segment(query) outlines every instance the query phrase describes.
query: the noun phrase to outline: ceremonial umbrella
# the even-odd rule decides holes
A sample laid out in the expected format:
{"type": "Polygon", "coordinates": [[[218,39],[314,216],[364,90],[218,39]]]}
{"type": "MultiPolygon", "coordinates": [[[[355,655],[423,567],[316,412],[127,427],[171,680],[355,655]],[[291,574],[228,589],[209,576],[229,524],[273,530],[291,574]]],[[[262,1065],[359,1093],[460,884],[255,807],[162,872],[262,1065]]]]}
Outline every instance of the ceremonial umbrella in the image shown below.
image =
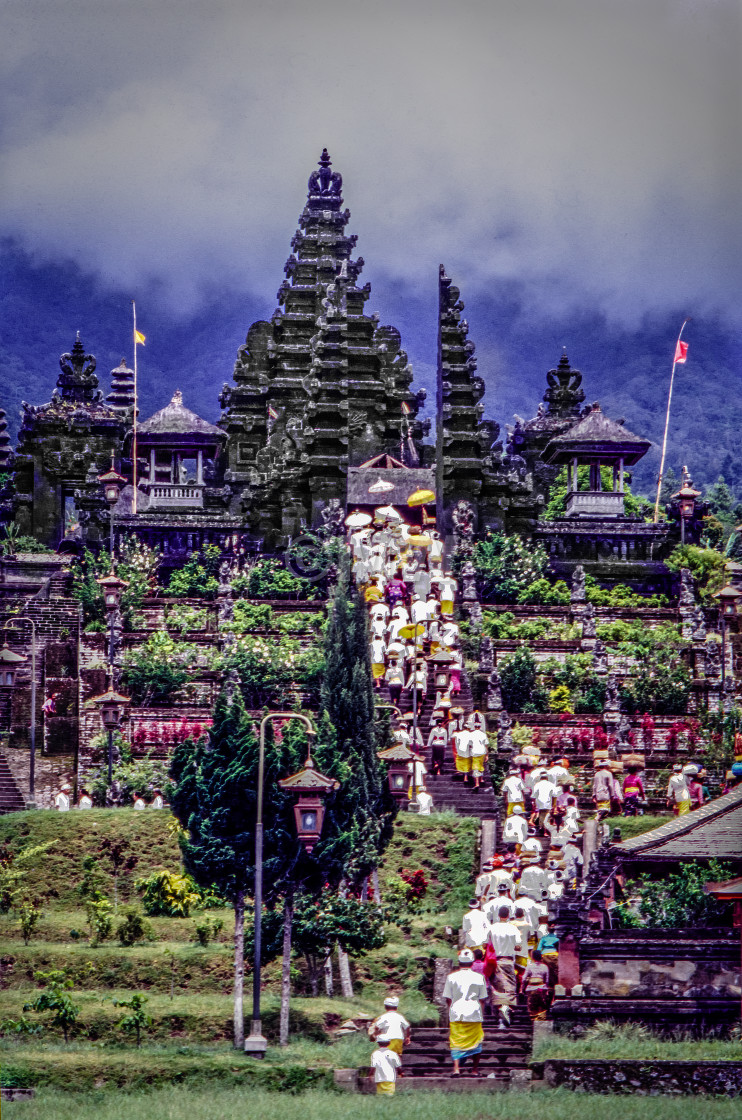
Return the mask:
{"type": "Polygon", "coordinates": [[[421,506],[435,501],[435,496],[434,492],[428,489],[418,489],[411,494],[407,500],[407,505],[411,507],[421,506]]]}
{"type": "Polygon", "coordinates": [[[419,622],[408,624],[400,628],[397,634],[405,640],[411,640],[423,634],[425,630],[425,624],[419,622]]]}
{"type": "Polygon", "coordinates": [[[394,484],[388,480],[380,479],[371,485],[368,489],[369,494],[374,494],[385,493],[394,490],[394,484]]]}
{"type": "Polygon", "coordinates": [[[386,506],[378,507],[375,512],[375,516],[382,516],[388,519],[400,521],[402,520],[402,516],[395,507],[388,505],[386,506]]]}
{"type": "Polygon", "coordinates": [[[360,528],[371,524],[372,518],[370,514],[363,512],[354,512],[345,519],[345,525],[350,528],[360,528]]]}

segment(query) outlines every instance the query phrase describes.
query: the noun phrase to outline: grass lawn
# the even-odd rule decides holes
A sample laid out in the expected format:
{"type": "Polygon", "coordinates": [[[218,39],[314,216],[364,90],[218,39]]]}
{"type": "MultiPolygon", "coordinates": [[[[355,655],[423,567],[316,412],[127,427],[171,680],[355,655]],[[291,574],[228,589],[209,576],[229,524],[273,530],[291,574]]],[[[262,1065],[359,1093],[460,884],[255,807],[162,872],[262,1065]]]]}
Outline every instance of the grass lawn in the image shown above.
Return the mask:
{"type": "Polygon", "coordinates": [[[534,1115],[540,1120],[643,1120],[738,1120],[740,1101],[699,1097],[651,1098],[580,1095],[561,1090],[541,1091],[522,1098],[505,1093],[448,1095],[427,1093],[385,1099],[360,1095],[346,1096],[313,1090],[299,1095],[268,1093],[245,1087],[191,1090],[177,1087],[126,1096],[102,1092],[79,1094],[42,1090],[33,1101],[4,1105],[4,1120],[122,1120],[215,1120],[312,1120],[366,1120],[476,1120],[512,1120],[513,1116],[534,1115]]]}
{"type": "Polygon", "coordinates": [[[538,1039],[534,1046],[533,1061],[542,1061],[549,1059],[652,1060],[697,1061],[708,1060],[742,1062],[742,1044],[738,1040],[682,1038],[675,1040],[662,1039],[639,1027],[638,1030],[619,1032],[613,1038],[604,1036],[592,1038],[572,1039],[556,1034],[538,1039]]]}
{"type": "Polygon", "coordinates": [[[674,818],[672,814],[660,814],[631,817],[618,816],[606,818],[605,823],[609,828],[611,836],[616,826],[621,829],[622,840],[627,840],[667,823],[674,818]]]}

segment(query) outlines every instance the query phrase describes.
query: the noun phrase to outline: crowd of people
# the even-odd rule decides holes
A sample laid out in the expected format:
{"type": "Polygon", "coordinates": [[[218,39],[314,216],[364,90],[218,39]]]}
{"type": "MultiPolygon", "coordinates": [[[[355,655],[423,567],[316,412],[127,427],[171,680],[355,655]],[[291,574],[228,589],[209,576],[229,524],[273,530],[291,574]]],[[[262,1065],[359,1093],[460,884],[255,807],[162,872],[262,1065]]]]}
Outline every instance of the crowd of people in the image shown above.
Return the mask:
{"type": "Polygon", "coordinates": [[[352,531],[349,540],[354,578],[369,607],[372,672],[378,693],[386,686],[395,714],[392,732],[394,741],[403,744],[416,755],[409,763],[410,781],[409,795],[423,814],[431,812],[433,798],[427,784],[450,767],[474,792],[481,788],[488,748],[485,717],[477,711],[468,714],[456,701],[461,689],[462,656],[459,625],[453,617],[457,582],[444,568],[444,545],[436,529],[410,526],[393,507],[380,507],[373,516],[357,512],[348,518],[352,531]],[[419,722],[424,698],[434,691],[435,703],[426,737],[419,722]],[[430,751],[430,769],[425,765],[425,749],[430,751]],[[445,678],[445,687],[434,683],[445,678]],[[409,710],[401,712],[402,703],[409,710]]]}

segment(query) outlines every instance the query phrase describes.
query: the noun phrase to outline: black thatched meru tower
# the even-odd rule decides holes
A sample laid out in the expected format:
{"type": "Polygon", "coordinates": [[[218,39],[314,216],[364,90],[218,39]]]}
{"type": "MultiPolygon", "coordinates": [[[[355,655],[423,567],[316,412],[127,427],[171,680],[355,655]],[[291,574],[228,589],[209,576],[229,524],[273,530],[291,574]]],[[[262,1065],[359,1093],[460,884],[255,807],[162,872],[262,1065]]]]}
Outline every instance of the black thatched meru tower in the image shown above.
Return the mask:
{"type": "Polygon", "coordinates": [[[377,317],[365,313],[371,285],[358,286],[364,258],[352,256],[357,238],[345,231],[351,212],[343,208],[342,181],[325,149],[308,183],[308,193],[277,295],[278,305],[270,320],[253,323],[236,360],[233,383],[222,390],[222,425],[229,435],[226,482],[232,489],[232,511],[248,518],[252,531],[270,547],[297,533],[301,523],[318,524],[322,507],[334,497],[345,503],[348,469],[384,452],[410,459],[418,458],[426,426],[416,418],[425,394],[411,392],[412,372],[396,328],[378,325],[377,317]]]}

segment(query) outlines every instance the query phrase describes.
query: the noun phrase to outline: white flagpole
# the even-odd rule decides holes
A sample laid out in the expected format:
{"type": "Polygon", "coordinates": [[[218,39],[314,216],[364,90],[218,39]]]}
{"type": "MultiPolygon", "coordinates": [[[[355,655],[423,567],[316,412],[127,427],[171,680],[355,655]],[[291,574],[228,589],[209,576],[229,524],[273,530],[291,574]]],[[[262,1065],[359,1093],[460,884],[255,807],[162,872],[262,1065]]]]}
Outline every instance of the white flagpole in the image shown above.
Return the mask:
{"type": "Polygon", "coordinates": [[[663,479],[669,423],[670,411],[678,346],[682,336],[684,328],[690,318],[686,318],[681,327],[675,346],[666,413],[660,468],[658,479],[656,499],[654,511],[653,522],[657,523],[658,519],[661,488],[663,479]]]}
{"type": "Polygon", "coordinates": [[[133,464],[133,487],[132,514],[137,514],[137,418],[138,408],[137,385],[137,345],[136,312],[135,303],[132,299],[133,322],[134,364],[134,404],[133,427],[133,442],[132,446],[133,464]]]}

